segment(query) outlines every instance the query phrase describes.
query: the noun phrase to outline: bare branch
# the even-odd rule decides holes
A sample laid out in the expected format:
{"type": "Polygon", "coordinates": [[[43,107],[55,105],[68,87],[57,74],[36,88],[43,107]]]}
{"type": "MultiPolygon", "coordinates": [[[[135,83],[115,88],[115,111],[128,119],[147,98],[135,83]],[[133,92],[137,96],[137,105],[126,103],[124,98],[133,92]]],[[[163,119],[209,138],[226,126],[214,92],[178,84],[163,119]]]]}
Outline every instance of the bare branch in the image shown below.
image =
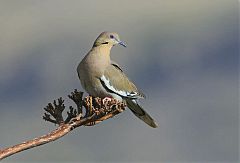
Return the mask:
{"type": "Polygon", "coordinates": [[[64,109],[65,111],[64,101],[61,97],[56,101],[55,99],[52,105],[50,102],[44,109],[46,111],[43,116],[43,120],[59,125],[57,129],[47,134],[25,142],[4,149],[0,149],[0,160],[1,160],[12,155],[28,149],[32,148],[54,141],[62,137],[67,134],[74,129],[81,126],[92,126],[97,124],[107,119],[111,118],[125,110],[126,104],[118,101],[114,99],[108,98],[107,100],[103,99],[97,97],[95,98],[88,96],[83,99],[83,92],[79,92],[75,89],[68,97],[76,104],[77,109],[74,109],[74,107],[70,106],[67,112],[67,116],[64,120],[63,114],[64,109]],[[85,110],[85,115],[83,115],[83,107],[85,110]]]}

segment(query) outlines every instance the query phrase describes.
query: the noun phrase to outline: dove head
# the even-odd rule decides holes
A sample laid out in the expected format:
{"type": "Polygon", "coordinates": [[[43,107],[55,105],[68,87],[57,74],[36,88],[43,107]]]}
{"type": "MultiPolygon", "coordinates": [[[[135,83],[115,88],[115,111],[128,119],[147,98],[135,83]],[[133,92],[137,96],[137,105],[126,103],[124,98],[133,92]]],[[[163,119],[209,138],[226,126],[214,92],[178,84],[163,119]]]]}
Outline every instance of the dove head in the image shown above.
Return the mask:
{"type": "Polygon", "coordinates": [[[106,45],[111,47],[118,44],[124,47],[126,47],[126,45],[121,41],[120,40],[119,35],[117,33],[111,32],[102,32],[95,41],[93,46],[95,47],[103,45],[106,45]]]}

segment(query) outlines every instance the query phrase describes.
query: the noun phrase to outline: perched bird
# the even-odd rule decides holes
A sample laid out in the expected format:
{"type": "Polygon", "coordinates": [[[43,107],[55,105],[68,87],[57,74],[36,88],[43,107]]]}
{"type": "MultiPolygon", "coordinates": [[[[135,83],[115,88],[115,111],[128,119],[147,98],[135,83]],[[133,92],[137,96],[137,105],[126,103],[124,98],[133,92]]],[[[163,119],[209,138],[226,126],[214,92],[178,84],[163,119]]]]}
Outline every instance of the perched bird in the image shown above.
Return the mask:
{"type": "Polygon", "coordinates": [[[109,32],[102,32],[95,41],[92,48],[86,55],[79,64],[77,68],[78,75],[80,79],[81,84],[86,91],[91,95],[95,97],[102,97],[100,98],[110,97],[114,98],[120,101],[125,100],[129,109],[139,118],[152,127],[155,128],[157,127],[157,123],[151,117],[138,103],[137,100],[141,98],[145,98],[145,95],[137,89],[137,88],[127,77],[119,66],[119,65],[114,62],[110,60],[110,51],[113,46],[118,44],[127,47],[120,39],[117,33],[109,32]]]}

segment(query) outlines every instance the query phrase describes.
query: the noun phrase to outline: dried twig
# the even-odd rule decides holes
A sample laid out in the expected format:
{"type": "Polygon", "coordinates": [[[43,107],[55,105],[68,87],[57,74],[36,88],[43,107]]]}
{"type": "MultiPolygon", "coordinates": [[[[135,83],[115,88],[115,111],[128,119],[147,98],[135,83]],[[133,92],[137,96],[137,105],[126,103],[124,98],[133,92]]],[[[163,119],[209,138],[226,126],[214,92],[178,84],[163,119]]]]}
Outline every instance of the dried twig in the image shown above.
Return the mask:
{"type": "Polygon", "coordinates": [[[95,98],[88,96],[83,99],[83,92],[79,92],[75,89],[68,97],[76,104],[77,108],[70,106],[67,112],[67,116],[65,119],[62,114],[65,109],[64,101],[61,97],[56,101],[55,99],[52,105],[50,102],[44,109],[46,111],[43,116],[44,120],[58,125],[58,128],[51,132],[47,134],[25,142],[0,150],[0,160],[22,151],[42,145],[51,142],[60,138],[67,134],[72,130],[78,127],[83,126],[92,126],[97,124],[107,119],[111,118],[125,110],[126,104],[118,101],[114,99],[110,99],[106,100],[97,97],[95,98]],[[83,115],[83,108],[85,108],[85,115],[83,115]]]}

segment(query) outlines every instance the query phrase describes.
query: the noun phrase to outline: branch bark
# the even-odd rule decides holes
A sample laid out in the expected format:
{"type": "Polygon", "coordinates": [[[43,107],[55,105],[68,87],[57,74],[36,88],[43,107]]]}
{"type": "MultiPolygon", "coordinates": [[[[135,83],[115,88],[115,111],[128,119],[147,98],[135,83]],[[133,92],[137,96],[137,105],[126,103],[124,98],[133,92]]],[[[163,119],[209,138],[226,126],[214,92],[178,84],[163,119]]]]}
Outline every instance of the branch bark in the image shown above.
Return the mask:
{"type": "Polygon", "coordinates": [[[47,121],[58,125],[57,129],[47,134],[21,143],[4,149],[0,149],[0,160],[20,152],[54,141],[64,136],[74,129],[81,126],[92,126],[97,124],[107,119],[111,118],[125,110],[126,104],[111,98],[107,98],[103,99],[97,97],[95,98],[88,96],[83,99],[83,93],[75,90],[68,97],[76,104],[77,108],[70,106],[68,111],[65,120],[62,114],[65,109],[64,102],[61,98],[54,100],[53,104],[49,103],[44,109],[46,111],[44,114],[43,119],[47,121]],[[85,109],[85,115],[83,115],[83,109],[85,109]]]}

